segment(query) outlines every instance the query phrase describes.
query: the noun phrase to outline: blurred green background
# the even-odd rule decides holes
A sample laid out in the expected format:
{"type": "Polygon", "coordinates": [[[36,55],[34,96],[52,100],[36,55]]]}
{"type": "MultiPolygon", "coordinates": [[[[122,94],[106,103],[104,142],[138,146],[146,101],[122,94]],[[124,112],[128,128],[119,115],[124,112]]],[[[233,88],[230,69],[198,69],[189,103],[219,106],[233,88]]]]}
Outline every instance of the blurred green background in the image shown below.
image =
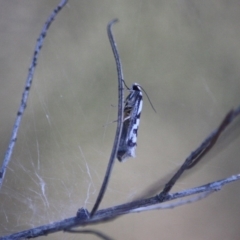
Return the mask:
{"type": "MultiPolygon", "coordinates": [[[[117,119],[117,77],[115,64],[106,32],[107,23],[115,17],[121,21],[113,27],[115,37],[121,57],[126,82],[129,86],[134,82],[141,84],[147,92],[157,111],[156,115],[145,97],[138,138],[137,157],[124,163],[116,162],[108,189],[100,208],[112,206],[130,201],[140,195],[144,189],[165,176],[180,165],[183,161],[218,125],[229,110],[240,105],[240,2],[236,0],[191,0],[139,0],[70,0],[68,4],[57,17],[50,29],[40,56],[27,107],[19,133],[17,143],[0,194],[0,234],[4,235],[74,216],[80,207],[92,208],[103,178],[113,142],[116,124],[104,125],[117,119]]],[[[128,215],[109,223],[93,226],[116,239],[239,239],[240,202],[240,182],[227,186],[221,191],[199,202],[174,209],[128,215]]],[[[36,40],[43,25],[54,7],[58,4],[57,0],[36,0],[8,1],[1,1],[0,14],[0,110],[1,158],[3,159],[10,137],[36,40]]],[[[224,135],[215,148],[192,173],[179,181],[173,191],[177,191],[214,181],[240,172],[239,150],[240,138],[240,119],[224,133],[224,135]]],[[[48,235],[46,239],[96,239],[96,236],[64,233],[48,235]]]]}

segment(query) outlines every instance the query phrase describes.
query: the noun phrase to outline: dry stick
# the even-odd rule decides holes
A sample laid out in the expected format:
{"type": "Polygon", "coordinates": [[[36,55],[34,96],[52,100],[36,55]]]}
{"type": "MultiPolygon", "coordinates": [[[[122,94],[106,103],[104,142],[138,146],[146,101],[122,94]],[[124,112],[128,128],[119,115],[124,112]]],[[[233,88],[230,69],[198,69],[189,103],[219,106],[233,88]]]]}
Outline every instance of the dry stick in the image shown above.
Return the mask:
{"type": "Polygon", "coordinates": [[[195,166],[207,153],[213,147],[217,141],[220,135],[225,129],[228,125],[232,115],[234,112],[232,109],[225,117],[222,122],[219,126],[215,131],[211,137],[211,138],[210,142],[207,141],[205,145],[204,143],[204,147],[206,144],[206,146],[201,153],[194,158],[193,159],[189,164],[187,168],[188,169],[189,169],[195,166]]]}
{"type": "Polygon", "coordinates": [[[66,4],[69,0],[62,0],[56,8],[55,8],[46,22],[41,32],[36,44],[31,64],[29,70],[25,85],[25,87],[22,96],[21,102],[18,110],[16,119],[13,128],[12,134],[8,148],[6,152],[0,172],[0,188],[1,188],[6,171],[6,169],[10,161],[11,157],[17,138],[17,136],[20,125],[24,112],[26,108],[28,98],[35,70],[37,63],[38,57],[48,30],[51,24],[54,20],[56,16],[66,4]]]}
{"type": "MultiPolygon", "coordinates": [[[[132,212],[136,209],[152,206],[161,202],[165,202],[201,193],[208,192],[217,191],[221,189],[224,185],[231,183],[235,181],[240,180],[240,174],[238,174],[218,181],[212,182],[199,187],[197,187],[179,192],[170,194],[169,193],[161,200],[158,195],[150,198],[138,200],[133,202],[127,203],[120,205],[97,211],[95,215],[90,219],[87,214],[83,214],[82,216],[79,214],[75,217],[70,218],[57,222],[52,223],[34,228],[24,231],[13,234],[0,238],[0,240],[9,240],[23,238],[32,238],[46,235],[52,233],[69,229],[75,227],[81,226],[85,226],[91,224],[100,223],[111,220],[124,214],[127,214],[132,212]]],[[[224,119],[219,128],[209,135],[203,143],[189,156],[185,162],[189,163],[193,162],[200,153],[204,151],[204,149],[216,139],[216,135],[220,136],[220,134],[240,113],[240,106],[236,109],[231,111],[224,119]]],[[[185,169],[189,166],[188,164],[185,169]]]]}
{"type": "MultiPolygon", "coordinates": [[[[86,218],[73,217],[56,222],[44,225],[27,230],[9,235],[8,236],[0,237],[0,240],[9,240],[27,238],[33,238],[41,236],[45,236],[52,233],[67,230],[71,228],[93,224],[100,223],[114,219],[124,214],[132,213],[134,209],[138,209],[142,207],[148,207],[159,203],[158,197],[151,197],[151,198],[139,200],[134,202],[127,203],[120,205],[104,209],[97,211],[95,215],[91,218],[85,217],[86,218]]],[[[221,189],[225,185],[231,183],[235,181],[240,180],[240,174],[234,175],[225,179],[217,181],[198,187],[190,189],[175,193],[170,194],[162,201],[165,202],[189,196],[205,192],[216,191],[221,189]]]]}
{"type": "MultiPolygon", "coordinates": [[[[97,211],[97,212],[94,217],[94,219],[90,219],[92,224],[93,223],[97,223],[105,221],[110,220],[124,214],[128,214],[133,212],[133,210],[141,208],[144,208],[155,205],[160,203],[158,196],[154,196],[146,199],[143,199],[123,204],[109,208],[97,211]]],[[[206,192],[213,192],[221,190],[222,187],[227,184],[240,180],[240,174],[238,174],[227,178],[209,183],[201,186],[181,191],[182,192],[171,193],[167,195],[165,199],[162,200],[162,202],[172,201],[173,200],[190,196],[206,192]]]]}
{"type": "Polygon", "coordinates": [[[217,190],[212,190],[210,191],[204,192],[190,198],[186,199],[182,199],[182,198],[178,201],[171,203],[162,203],[154,205],[147,207],[143,207],[135,209],[130,213],[134,213],[148,211],[167,209],[171,209],[184,205],[196,202],[201,200],[207,197],[211,194],[215,192],[217,190]]]}
{"type": "Polygon", "coordinates": [[[209,135],[197,149],[190,154],[190,155],[185,161],[175,174],[169,181],[165,186],[163,190],[158,196],[160,202],[165,198],[176,182],[178,180],[185,170],[187,170],[195,166],[206,154],[215,144],[221,134],[230,123],[239,115],[240,111],[240,105],[237,109],[233,110],[230,111],[223,120],[217,129],[209,135]]]}
{"type": "Polygon", "coordinates": [[[123,82],[123,74],[121,62],[120,58],[114,38],[112,32],[112,25],[116,23],[119,20],[115,19],[114,19],[108,23],[107,30],[108,35],[109,39],[111,45],[115,60],[117,69],[118,81],[118,117],[116,133],[114,142],[111,154],[108,165],[102,185],[96,201],[90,214],[91,218],[97,210],[102,200],[106,190],[110,177],[112,171],[116,156],[116,154],[119,144],[119,142],[122,130],[123,120],[123,104],[124,100],[123,89],[124,91],[123,82]]]}

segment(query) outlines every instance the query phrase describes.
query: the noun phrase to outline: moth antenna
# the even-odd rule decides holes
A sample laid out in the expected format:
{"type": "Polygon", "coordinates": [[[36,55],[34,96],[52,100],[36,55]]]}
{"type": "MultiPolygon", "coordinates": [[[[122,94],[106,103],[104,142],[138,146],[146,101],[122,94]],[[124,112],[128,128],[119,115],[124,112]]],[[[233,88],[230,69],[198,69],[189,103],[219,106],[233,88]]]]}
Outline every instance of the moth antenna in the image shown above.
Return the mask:
{"type": "Polygon", "coordinates": [[[156,113],[157,113],[148,95],[142,86],[141,87],[143,91],[147,97],[150,104],[152,108],[155,112],[156,113]]]}

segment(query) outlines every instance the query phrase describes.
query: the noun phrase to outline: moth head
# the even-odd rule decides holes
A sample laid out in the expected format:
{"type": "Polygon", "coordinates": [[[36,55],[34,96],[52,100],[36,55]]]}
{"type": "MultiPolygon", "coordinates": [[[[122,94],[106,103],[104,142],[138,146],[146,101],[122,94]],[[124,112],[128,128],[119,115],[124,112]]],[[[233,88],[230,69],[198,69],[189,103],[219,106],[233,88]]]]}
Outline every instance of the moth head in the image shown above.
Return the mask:
{"type": "Polygon", "coordinates": [[[141,87],[138,83],[134,83],[132,86],[131,90],[137,91],[141,91],[141,87]]]}

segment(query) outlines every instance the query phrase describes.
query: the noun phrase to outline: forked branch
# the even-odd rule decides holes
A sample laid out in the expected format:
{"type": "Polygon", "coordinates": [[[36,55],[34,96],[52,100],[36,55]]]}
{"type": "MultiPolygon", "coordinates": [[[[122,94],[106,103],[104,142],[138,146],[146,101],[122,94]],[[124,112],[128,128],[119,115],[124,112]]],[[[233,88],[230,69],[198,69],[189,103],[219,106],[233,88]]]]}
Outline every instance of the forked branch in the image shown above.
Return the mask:
{"type": "MultiPolygon", "coordinates": [[[[235,175],[222,180],[217,181],[201,186],[175,193],[170,193],[170,191],[182,174],[185,171],[195,166],[212,148],[222,133],[240,114],[240,106],[236,109],[229,112],[216,130],[209,135],[196,150],[192,152],[179,169],[165,186],[162,192],[153,197],[145,198],[139,200],[100,210],[97,211],[106,190],[115,159],[122,127],[123,117],[123,76],[120,59],[111,30],[112,26],[117,20],[115,19],[109,23],[107,28],[110,41],[114,55],[117,67],[118,79],[118,97],[119,101],[118,110],[118,123],[112,151],[104,180],[96,202],[90,214],[87,209],[82,208],[78,210],[76,216],[56,222],[41,226],[0,238],[5,240],[25,238],[33,238],[60,231],[72,231],[72,229],[77,227],[82,226],[110,221],[125,214],[137,212],[141,212],[146,210],[159,209],[164,208],[159,203],[167,202],[189,196],[201,194],[189,200],[182,201],[178,205],[187,204],[203,198],[220,189],[225,185],[240,179],[240,174],[235,175]]],[[[4,176],[6,168],[9,162],[13,150],[22,116],[24,112],[32,81],[34,72],[37,62],[38,56],[48,29],[58,12],[64,7],[68,0],[62,0],[58,7],[54,10],[44,26],[39,38],[38,38],[29,72],[20,107],[18,111],[17,116],[8,150],[7,150],[2,168],[0,172],[0,186],[1,186],[4,176]]],[[[96,231],[92,230],[82,231],[86,233],[94,232],[94,234],[104,237],[105,236],[96,231]]],[[[179,206],[176,204],[168,204],[169,207],[179,206]]]]}

